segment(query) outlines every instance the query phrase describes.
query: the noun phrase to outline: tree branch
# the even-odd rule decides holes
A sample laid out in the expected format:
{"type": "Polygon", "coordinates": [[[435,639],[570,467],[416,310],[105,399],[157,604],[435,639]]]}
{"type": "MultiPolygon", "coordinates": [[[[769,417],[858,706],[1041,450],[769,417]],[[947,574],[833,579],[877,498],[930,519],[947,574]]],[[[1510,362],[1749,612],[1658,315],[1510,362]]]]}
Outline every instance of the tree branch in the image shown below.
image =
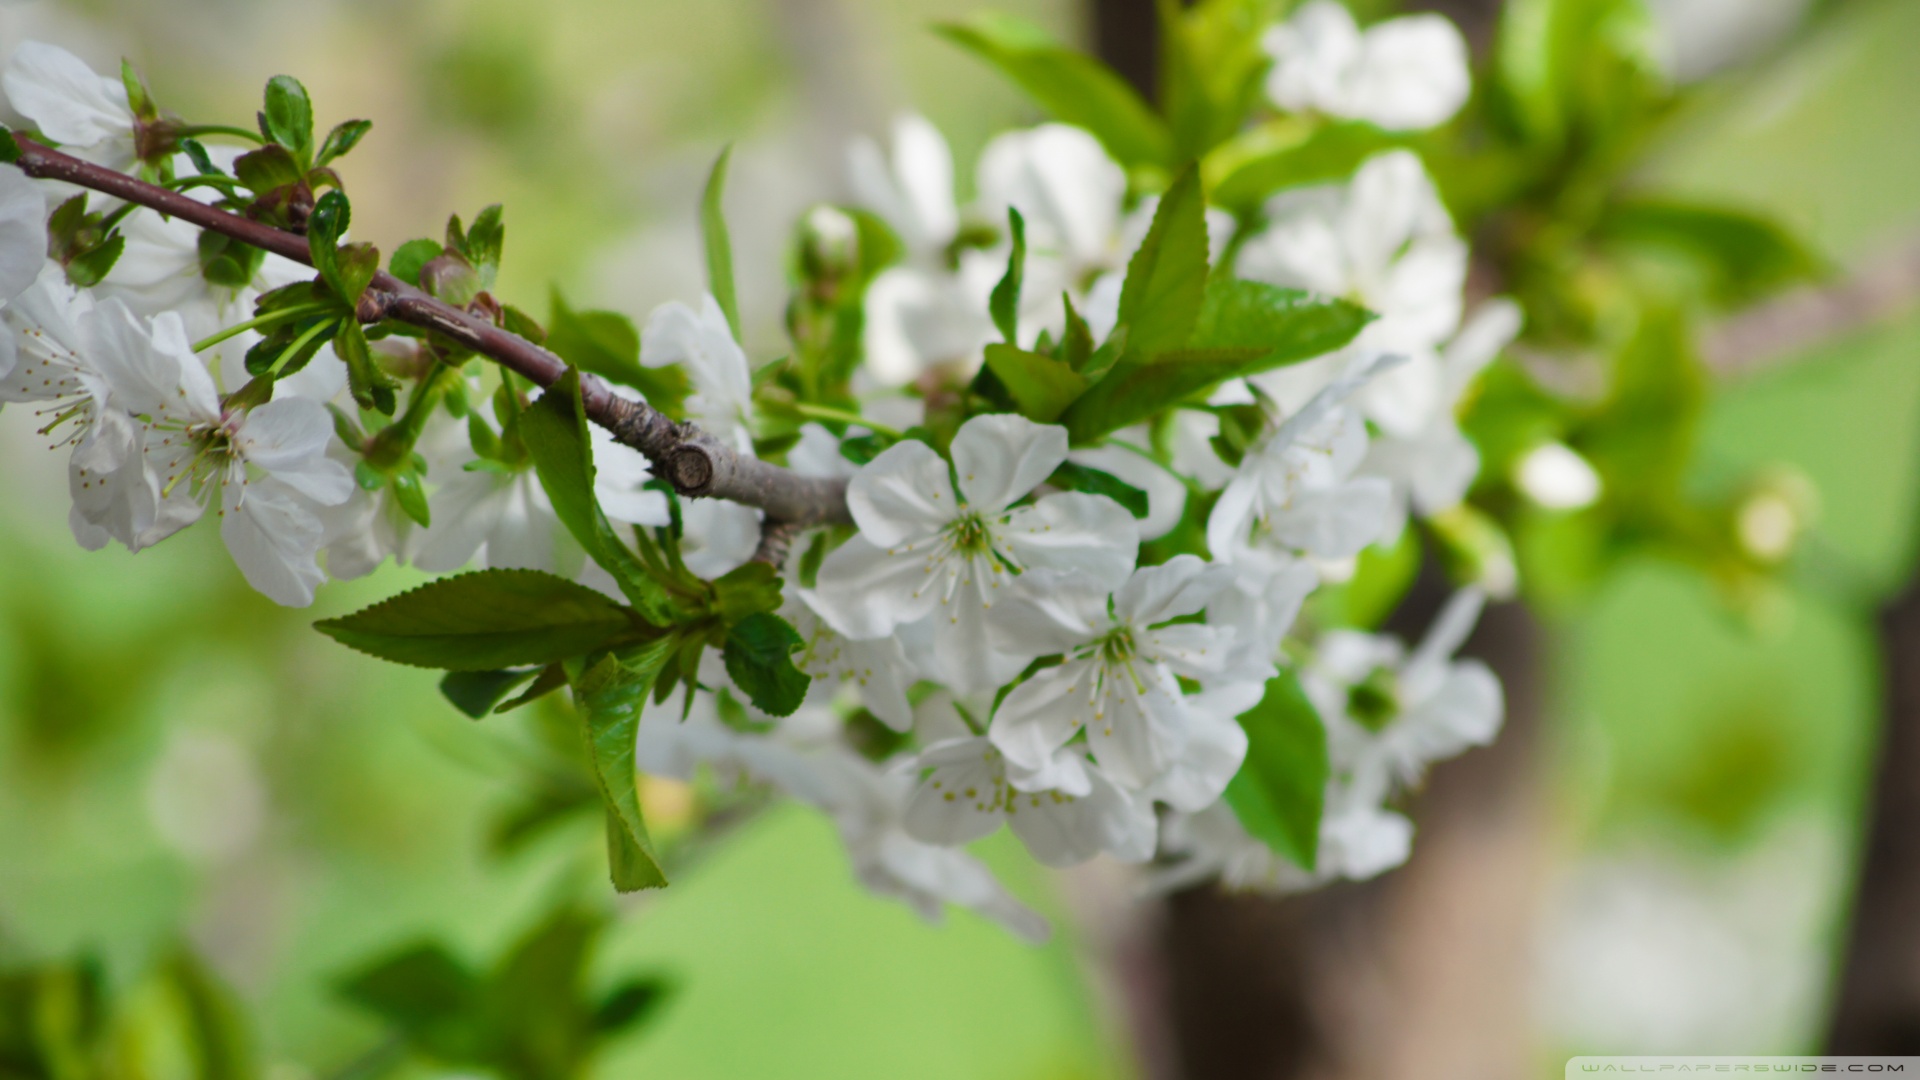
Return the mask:
{"type": "Polygon", "coordinates": [[[1773,367],[1820,343],[1896,317],[1920,303],[1920,238],[1911,238],[1905,244],[1837,283],[1795,291],[1731,317],[1711,328],[1702,342],[1702,357],[1709,368],[1722,377],[1746,375],[1773,367]]]}
{"type": "MultiPolygon", "coordinates": [[[[619,397],[599,378],[582,372],[581,389],[586,417],[650,459],[655,474],[670,482],[681,496],[718,498],[759,508],[770,523],[802,525],[851,522],[845,499],[846,481],[803,477],[784,468],[740,453],[692,424],[676,422],[649,405],[619,397]]],[[[21,156],[16,163],[28,176],[76,184],[162,213],[304,264],[312,265],[308,239],[199,202],[180,193],[75,158],[16,134],[21,156]]],[[[438,333],[546,388],[567,372],[566,362],[547,350],[381,271],[375,276],[359,308],[360,319],[369,322],[390,319],[438,333]]]]}

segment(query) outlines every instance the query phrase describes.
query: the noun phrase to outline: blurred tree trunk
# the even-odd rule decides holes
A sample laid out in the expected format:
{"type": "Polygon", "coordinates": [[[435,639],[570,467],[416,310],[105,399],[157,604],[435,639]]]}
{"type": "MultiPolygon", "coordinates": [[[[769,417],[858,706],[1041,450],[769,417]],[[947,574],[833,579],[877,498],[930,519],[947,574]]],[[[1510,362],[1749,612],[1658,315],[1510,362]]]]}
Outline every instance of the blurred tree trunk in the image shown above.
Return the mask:
{"type": "MultiPolygon", "coordinates": [[[[1170,898],[1161,931],[1163,976],[1178,1075],[1188,1080],[1273,1080],[1307,1076],[1383,1080],[1521,1080],[1532,1071],[1528,1004],[1529,935],[1545,850],[1540,777],[1541,633],[1523,606],[1509,603],[1491,608],[1464,653],[1484,659],[1500,675],[1508,697],[1507,724],[1494,746],[1439,765],[1410,809],[1419,829],[1410,864],[1371,882],[1340,884],[1301,896],[1276,898],[1196,888],[1170,898]]],[[[1408,603],[1409,636],[1436,610],[1443,588],[1429,580],[1408,603]]]]}
{"type": "MultiPolygon", "coordinates": [[[[1142,1038],[1156,1043],[1163,1028],[1170,1046],[1142,1046],[1142,1058],[1165,1080],[1279,1080],[1298,1077],[1521,1080],[1532,1072],[1527,984],[1528,946],[1542,846],[1539,780],[1542,640],[1537,624],[1519,604],[1491,607],[1464,653],[1484,659],[1502,679],[1508,698],[1507,724],[1495,746],[1438,766],[1411,809],[1420,830],[1409,865],[1382,878],[1281,899],[1194,888],[1169,898],[1159,929],[1159,970],[1138,981],[1160,1000],[1165,1023],[1140,1023],[1142,1038]]],[[[1092,36],[1098,54],[1152,101],[1157,83],[1159,41],[1154,0],[1091,0],[1092,36]]],[[[1412,6],[1442,9],[1461,23],[1477,47],[1484,47],[1498,8],[1497,0],[1431,0],[1412,6]]],[[[1429,576],[1404,606],[1402,635],[1415,639],[1445,598],[1440,582],[1429,576]]]]}
{"type": "Polygon", "coordinates": [[[1091,0],[1089,18],[1095,53],[1145,96],[1149,102],[1156,100],[1160,48],[1156,0],[1091,0]]]}
{"type": "Polygon", "coordinates": [[[1877,1055],[1920,1055],[1920,580],[1916,580],[1879,612],[1878,623],[1884,690],[1884,715],[1874,794],[1869,809],[1866,842],[1853,910],[1853,921],[1841,971],[1827,1049],[1834,1054],[1877,1055]]]}

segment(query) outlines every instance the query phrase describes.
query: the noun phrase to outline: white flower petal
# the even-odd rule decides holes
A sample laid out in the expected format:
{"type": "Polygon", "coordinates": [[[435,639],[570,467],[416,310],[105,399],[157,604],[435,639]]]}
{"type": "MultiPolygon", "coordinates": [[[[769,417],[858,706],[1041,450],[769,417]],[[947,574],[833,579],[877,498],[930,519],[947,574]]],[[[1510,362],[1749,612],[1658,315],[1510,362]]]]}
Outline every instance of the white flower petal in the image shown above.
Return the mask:
{"type": "Polygon", "coordinates": [[[908,440],[893,445],[869,462],[850,482],[847,497],[849,509],[865,540],[885,549],[925,539],[945,527],[959,512],[947,462],[923,442],[908,440]]]}
{"type": "Polygon", "coordinates": [[[1016,414],[993,414],[974,417],[961,426],[951,445],[952,458],[960,489],[971,508],[987,515],[997,514],[1046,479],[1067,459],[1067,437],[1065,427],[1038,424],[1016,414]]]}
{"type": "Polygon", "coordinates": [[[899,625],[916,622],[938,606],[945,584],[944,577],[921,558],[892,555],[857,535],[827,556],[819,570],[813,603],[814,608],[837,632],[857,640],[887,636],[899,625]]]}
{"type": "Polygon", "coordinates": [[[993,527],[996,544],[1005,548],[1022,567],[1082,573],[1108,588],[1118,587],[1134,569],[1139,543],[1136,522],[1126,510],[1109,498],[1076,492],[1048,495],[1032,505],[1015,511],[1005,525],[993,527]]]}

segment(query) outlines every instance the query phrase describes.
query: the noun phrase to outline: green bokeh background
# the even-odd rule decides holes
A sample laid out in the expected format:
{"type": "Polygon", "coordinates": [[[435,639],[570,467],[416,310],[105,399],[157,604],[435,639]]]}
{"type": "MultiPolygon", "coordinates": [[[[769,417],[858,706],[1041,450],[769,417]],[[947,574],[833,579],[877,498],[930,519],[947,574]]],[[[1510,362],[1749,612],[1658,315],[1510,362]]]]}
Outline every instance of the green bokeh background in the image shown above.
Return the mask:
{"type": "MultiPolygon", "coordinates": [[[[407,571],[327,588],[312,612],[283,611],[246,590],[207,527],[141,554],[78,551],[65,530],[64,472],[17,407],[0,419],[0,950],[35,958],[98,948],[121,979],[184,934],[253,1002],[281,1077],[322,1074],[361,1053],[379,1032],[332,997],[329,981],[366,956],[431,932],[477,959],[491,956],[557,896],[592,892],[600,856],[594,823],[564,829],[504,863],[485,856],[485,827],[517,791],[520,730],[509,718],[475,726],[442,703],[429,674],[392,668],[341,650],[305,626],[406,586],[407,571]],[[264,777],[269,809],[261,838],[236,860],[199,864],[170,849],[151,824],[153,769],[180,732],[210,732],[250,750],[264,777]]],[[[988,74],[924,31],[928,21],[972,9],[952,0],[597,0],[290,3],[207,0],[47,0],[0,10],[0,49],[31,35],[72,48],[102,68],[124,53],[142,66],[165,105],[196,119],[243,117],[265,77],[290,70],[311,86],[323,122],[370,115],[376,132],[347,165],[360,235],[386,247],[491,200],[506,203],[510,237],[502,293],[541,308],[548,284],[634,315],[701,288],[692,212],[706,165],[724,142],[738,142],[732,211],[751,340],[775,352],[784,231],[797,208],[840,191],[844,139],[910,107],[926,112],[952,136],[963,175],[993,130],[1035,117],[988,74]]],[[[1878,713],[1872,606],[1910,572],[1920,385],[1920,317],[1907,317],[1726,389],[1711,411],[1703,472],[1783,461],[1807,472],[1821,492],[1817,544],[1790,602],[1757,623],[1738,616],[1696,576],[1655,562],[1629,566],[1577,617],[1554,628],[1554,801],[1560,862],[1653,844],[1709,874],[1793,827],[1824,838],[1815,916],[1785,928],[1828,957],[1838,941],[1878,713]]],[[[1091,1077],[1131,1073],[1109,992],[1097,987],[1056,882],[1003,842],[986,848],[1015,891],[1057,918],[1058,940],[1035,951],[963,912],[938,929],[858,890],[828,824],[803,810],[768,813],[688,867],[670,891],[625,905],[595,977],[642,969],[668,973],[681,989],[655,1026],[613,1048],[602,1074],[700,1078],[1091,1077]]],[[[1857,0],[1784,63],[1717,93],[1663,153],[1647,179],[1768,209],[1805,230],[1837,265],[1853,264],[1920,230],[1919,3],[1857,0]]],[[[1765,1046],[1698,1047],[1699,1052],[1806,1051],[1821,1026],[1818,1000],[1765,1046]]],[[[1076,36],[1079,9],[1060,0],[999,4],[1076,36]]],[[[1549,1030],[1544,1050],[1635,1050],[1574,1045],[1549,1030]]]]}

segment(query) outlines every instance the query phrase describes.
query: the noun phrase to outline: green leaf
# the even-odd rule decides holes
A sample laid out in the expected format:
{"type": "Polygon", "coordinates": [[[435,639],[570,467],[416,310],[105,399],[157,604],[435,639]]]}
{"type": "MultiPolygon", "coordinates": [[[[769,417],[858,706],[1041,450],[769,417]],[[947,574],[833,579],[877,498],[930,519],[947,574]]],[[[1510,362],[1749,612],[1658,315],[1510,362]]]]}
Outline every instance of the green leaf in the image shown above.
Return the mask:
{"type": "Polygon", "coordinates": [[[404,242],[394,252],[390,260],[390,272],[397,278],[406,283],[417,287],[421,285],[420,272],[427,263],[441,255],[445,249],[440,243],[431,239],[422,238],[404,242]]]}
{"type": "Polygon", "coordinates": [[[1694,263],[1703,272],[1710,300],[1727,307],[1748,304],[1778,289],[1818,277],[1823,262],[1775,220],[1731,208],[1697,205],[1665,200],[1641,199],[1620,202],[1609,209],[1597,229],[1601,239],[1612,246],[1670,251],[1694,263]]]}
{"type": "Polygon", "coordinates": [[[336,190],[329,190],[319,198],[308,221],[308,243],[313,264],[336,296],[348,305],[357,304],[361,290],[350,291],[340,261],[340,241],[348,232],[351,222],[351,207],[346,195],[336,190]]]}
{"type": "Polygon", "coordinates": [[[750,561],[713,580],[714,608],[726,624],[738,623],[752,614],[775,611],[782,603],[782,580],[776,568],[764,562],[750,561]]]}
{"type": "Polygon", "coordinates": [[[483,983],[467,966],[436,943],[420,943],[405,948],[343,979],[338,985],[339,996],[385,1021],[421,1048],[456,1061],[477,1053],[487,1038],[475,1014],[483,992],[483,983]]]}
{"type": "Polygon", "coordinates": [[[73,258],[66,265],[66,272],[69,282],[77,287],[86,288],[99,284],[112,270],[125,248],[125,237],[116,229],[100,244],[73,258]]]}
{"type": "Polygon", "coordinates": [[[1360,122],[1333,122],[1305,128],[1295,123],[1278,129],[1258,129],[1220,148],[1207,162],[1207,175],[1220,177],[1210,191],[1215,204],[1240,213],[1251,213],[1276,191],[1297,186],[1345,180],[1370,156],[1406,143],[1406,138],[1360,122]]]}
{"type": "Polygon", "coordinates": [[[1119,303],[1118,323],[1129,327],[1129,351],[1147,355],[1185,345],[1198,317],[1206,292],[1209,246],[1203,198],[1197,168],[1186,168],[1161,198],[1148,233],[1128,265],[1119,303]]]}
{"type": "Polygon", "coordinates": [[[532,680],[544,670],[540,667],[481,671],[451,671],[439,683],[442,694],[463,713],[473,719],[482,719],[491,713],[509,695],[532,680]]]}
{"type": "Polygon", "coordinates": [[[23,151],[14,132],[10,129],[0,124],[0,164],[15,164],[23,157],[23,151]]]}
{"type": "Polygon", "coordinates": [[[144,121],[151,121],[158,118],[158,109],[146,84],[132,64],[130,60],[123,58],[120,72],[122,85],[127,93],[129,107],[134,116],[144,121]]]}
{"type": "Polygon", "coordinates": [[[811,679],[794,666],[791,654],[804,643],[792,626],[779,616],[763,612],[748,616],[729,630],[722,655],[728,675],[758,708],[772,716],[788,716],[804,701],[811,679]]]}
{"type": "Polygon", "coordinates": [[[729,233],[723,209],[723,198],[728,167],[732,148],[730,144],[722,150],[712,167],[703,192],[701,207],[701,224],[710,289],[726,318],[733,337],[739,341],[741,331],[729,233]]]}
{"type": "MultiPolygon", "coordinates": [[[[347,367],[349,389],[356,403],[363,409],[370,409],[391,417],[396,407],[395,392],[398,385],[374,360],[363,330],[354,318],[339,319],[333,338],[335,352],[347,367]]],[[[294,369],[282,369],[289,374],[294,369]]],[[[305,358],[298,361],[304,365],[305,358]]]]}
{"type": "Polygon", "coordinates": [[[1204,350],[1247,350],[1251,357],[1240,375],[1250,375],[1329,353],[1347,345],[1375,316],[1370,312],[1346,300],[1320,298],[1304,292],[1246,280],[1217,278],[1207,284],[1203,303],[1193,329],[1191,346],[1204,350]]]}
{"type": "Polygon", "coordinates": [[[350,615],[318,622],[315,628],[352,648],[399,664],[458,671],[482,671],[528,665],[543,665],[583,654],[636,635],[641,629],[631,612],[596,591],[552,574],[529,570],[485,570],[441,578],[350,615]]]}
{"type": "Polygon", "coordinates": [[[1129,345],[1125,356],[1060,417],[1076,446],[1204,394],[1227,379],[1243,377],[1331,352],[1349,343],[1373,316],[1350,302],[1324,299],[1260,283],[1221,278],[1206,284],[1204,301],[1193,326],[1191,346],[1140,358],[1129,345]]]}
{"type": "Polygon", "coordinates": [[[303,183],[306,176],[299,164],[285,147],[272,143],[240,156],[234,162],[234,175],[240,182],[257,196],[263,197],[277,190],[303,183]]]}
{"type": "Polygon", "coordinates": [[[1250,739],[1246,761],[1226,789],[1225,798],[1248,833],[1302,868],[1311,871],[1315,865],[1325,791],[1330,772],[1324,726],[1291,669],[1270,680],[1261,702],[1238,719],[1250,739]]]}
{"type": "Polygon", "coordinates": [[[317,167],[325,166],[330,162],[351,152],[372,128],[371,120],[350,120],[337,125],[330,131],[316,155],[315,163],[317,167]]]}
{"type": "Polygon", "coordinates": [[[986,368],[994,374],[1023,415],[1041,423],[1053,423],[1088,387],[1088,379],[1074,371],[1065,362],[1009,344],[993,343],[985,347],[986,368]]]}
{"type": "Polygon", "coordinates": [[[991,292],[989,304],[991,317],[1007,345],[1017,345],[1017,327],[1026,252],[1023,218],[1016,208],[1008,207],[1011,247],[1006,272],[991,292]]]}
{"type": "Polygon", "coordinates": [[[557,288],[551,295],[551,312],[545,345],[574,367],[639,390],[650,405],[671,417],[680,418],[691,384],[680,365],[649,369],[640,363],[641,336],[630,319],[614,312],[571,309],[557,288]]]}
{"type": "Polygon", "coordinates": [[[491,289],[495,283],[504,252],[504,231],[503,208],[500,204],[492,204],[480,211],[467,231],[462,253],[478,272],[482,290],[491,289]]]}
{"type": "Polygon", "coordinates": [[[313,118],[311,102],[303,85],[292,76],[280,75],[268,80],[265,92],[265,108],[260,118],[262,134],[273,142],[285,147],[303,162],[308,160],[313,146],[313,118]]]}
{"type": "Polygon", "coordinates": [[[590,665],[582,661],[569,662],[568,671],[593,770],[603,797],[620,827],[615,836],[612,869],[615,887],[623,893],[668,884],[654,852],[639,805],[634,758],[637,732],[648,696],[666,663],[681,643],[676,635],[666,635],[618,654],[605,654],[590,665]]]}
{"type": "Polygon", "coordinates": [[[178,994],[184,1009],[198,1080],[253,1080],[262,1073],[254,1051],[254,1041],[242,1003],[199,959],[186,949],[175,949],[162,968],[167,980],[178,994]]]}
{"type": "Polygon", "coordinates": [[[642,618],[660,628],[674,624],[676,611],[668,595],[616,533],[598,503],[593,490],[595,473],[579,387],[579,371],[572,368],[521,415],[518,428],[557,516],[596,563],[613,576],[642,618]]]}
{"type": "Polygon", "coordinates": [[[1270,63],[1260,44],[1261,32],[1275,20],[1280,5],[1273,0],[1206,0],[1190,5],[1160,4],[1163,109],[1172,127],[1176,161],[1197,158],[1240,129],[1260,98],[1262,78],[1270,63]]]}
{"type": "Polygon", "coordinates": [[[1111,498],[1126,509],[1137,519],[1144,519],[1149,513],[1149,500],[1146,492],[1105,471],[1067,461],[1061,465],[1047,481],[1055,487],[1111,498]]]}
{"type": "Polygon", "coordinates": [[[1090,57],[1061,46],[1035,25],[1009,16],[987,13],[963,22],[942,24],[936,31],[994,65],[1058,120],[1087,129],[1123,166],[1170,166],[1173,146],[1166,126],[1137,92],[1107,66],[1090,57]]]}

